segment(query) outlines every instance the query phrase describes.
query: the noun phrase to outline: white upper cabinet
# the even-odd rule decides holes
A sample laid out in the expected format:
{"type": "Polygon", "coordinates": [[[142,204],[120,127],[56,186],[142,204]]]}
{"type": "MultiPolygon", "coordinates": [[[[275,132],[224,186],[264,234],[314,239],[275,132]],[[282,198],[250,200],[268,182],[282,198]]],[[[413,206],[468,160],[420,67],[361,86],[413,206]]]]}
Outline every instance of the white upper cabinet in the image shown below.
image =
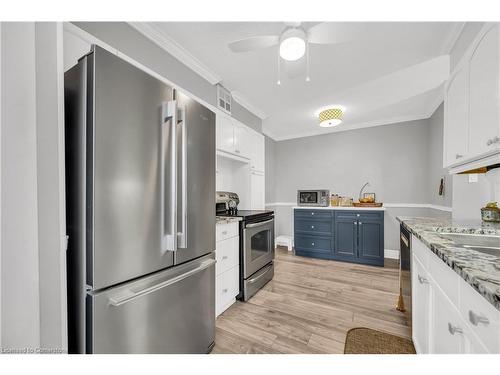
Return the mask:
{"type": "Polygon", "coordinates": [[[250,132],[245,125],[241,124],[234,120],[233,119],[234,127],[234,152],[238,155],[246,158],[250,158],[250,149],[251,145],[250,138],[250,132]]]}
{"type": "Polygon", "coordinates": [[[444,155],[443,162],[444,167],[451,167],[454,173],[498,163],[500,159],[500,26],[496,24],[486,24],[466,54],[458,69],[451,76],[446,86],[445,95],[444,155]]]}
{"type": "Polygon", "coordinates": [[[231,118],[223,115],[216,115],[216,145],[217,149],[228,152],[234,152],[234,126],[232,122],[231,118]]]}
{"type": "Polygon", "coordinates": [[[486,153],[499,148],[500,144],[499,136],[500,124],[500,88],[499,84],[500,76],[500,42],[499,33],[500,27],[497,25],[491,27],[480,40],[479,44],[475,47],[469,61],[470,77],[470,129],[469,146],[471,154],[476,155],[486,153]]]}
{"type": "Polygon", "coordinates": [[[445,92],[445,113],[444,136],[445,143],[444,146],[444,165],[449,166],[460,162],[466,156],[467,152],[468,144],[467,140],[468,136],[468,92],[467,88],[468,82],[468,69],[462,68],[451,77],[447,85],[445,92]]]}
{"type": "Polygon", "coordinates": [[[250,139],[251,139],[251,146],[250,155],[251,165],[251,169],[257,171],[264,172],[265,168],[265,137],[257,132],[252,131],[250,139]]]}
{"type": "Polygon", "coordinates": [[[265,137],[261,134],[248,127],[242,123],[222,113],[216,114],[216,134],[217,150],[242,158],[248,159],[251,169],[260,172],[265,172],[265,137]]]}

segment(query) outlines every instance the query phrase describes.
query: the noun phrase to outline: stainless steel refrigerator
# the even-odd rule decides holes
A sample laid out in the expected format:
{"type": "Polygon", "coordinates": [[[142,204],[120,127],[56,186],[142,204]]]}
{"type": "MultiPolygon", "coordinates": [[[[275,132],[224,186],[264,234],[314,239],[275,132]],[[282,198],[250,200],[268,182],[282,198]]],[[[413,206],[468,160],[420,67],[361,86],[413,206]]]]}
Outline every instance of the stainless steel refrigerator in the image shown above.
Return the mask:
{"type": "Polygon", "coordinates": [[[65,74],[65,121],[67,226],[69,238],[67,258],[69,351],[73,353],[202,353],[210,351],[214,341],[215,307],[215,113],[102,48],[95,47],[65,74]]]}

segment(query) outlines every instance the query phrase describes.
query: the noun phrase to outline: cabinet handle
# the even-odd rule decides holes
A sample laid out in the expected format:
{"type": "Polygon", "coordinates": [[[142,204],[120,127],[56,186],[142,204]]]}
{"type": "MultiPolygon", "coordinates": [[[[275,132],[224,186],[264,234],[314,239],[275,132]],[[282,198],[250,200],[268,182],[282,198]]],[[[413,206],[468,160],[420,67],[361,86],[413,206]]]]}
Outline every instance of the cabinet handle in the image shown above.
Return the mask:
{"type": "Polygon", "coordinates": [[[223,231],[222,233],[223,235],[227,235],[227,231],[223,231]]]}
{"type": "Polygon", "coordinates": [[[310,244],[313,246],[315,246],[315,243],[313,242],[310,244]]]}
{"type": "Polygon", "coordinates": [[[314,212],[312,212],[311,214],[313,217],[314,213],[314,212]]]}
{"type": "Polygon", "coordinates": [[[472,310],[469,310],[469,319],[472,324],[476,326],[480,323],[481,323],[485,325],[489,325],[489,319],[483,315],[474,313],[472,310]]]}
{"type": "Polygon", "coordinates": [[[500,142],[500,138],[498,136],[494,136],[496,137],[492,138],[492,144],[495,143],[496,143],[500,142]]]}
{"type": "Polygon", "coordinates": [[[492,139],[488,139],[486,143],[487,146],[489,146],[493,144],[493,140],[492,139]]]}
{"type": "Polygon", "coordinates": [[[361,215],[359,214],[355,215],[358,217],[361,215]]]}
{"type": "Polygon", "coordinates": [[[224,256],[223,255],[222,260],[228,259],[228,256],[224,256]]]}
{"type": "Polygon", "coordinates": [[[356,221],[355,220],[354,225],[357,225],[359,223],[356,221]]]}
{"type": "Polygon", "coordinates": [[[461,158],[464,156],[461,154],[456,154],[455,157],[457,159],[461,158]]]}
{"type": "Polygon", "coordinates": [[[314,229],[314,225],[311,225],[311,229],[314,229]]]}
{"type": "Polygon", "coordinates": [[[239,150],[235,150],[235,152],[239,154],[241,152],[239,150]]]}
{"type": "Polygon", "coordinates": [[[362,222],[359,222],[359,225],[362,225],[362,222]]]}
{"type": "Polygon", "coordinates": [[[418,275],[418,279],[421,284],[429,284],[429,283],[428,279],[425,278],[420,275],[418,275]]]}
{"type": "Polygon", "coordinates": [[[448,323],[448,329],[450,333],[450,334],[455,335],[455,333],[459,334],[463,334],[463,331],[460,327],[452,325],[451,323],[448,323]]]}
{"type": "Polygon", "coordinates": [[[224,289],[222,289],[223,294],[224,293],[227,293],[228,291],[228,289],[226,288],[224,289]]]}

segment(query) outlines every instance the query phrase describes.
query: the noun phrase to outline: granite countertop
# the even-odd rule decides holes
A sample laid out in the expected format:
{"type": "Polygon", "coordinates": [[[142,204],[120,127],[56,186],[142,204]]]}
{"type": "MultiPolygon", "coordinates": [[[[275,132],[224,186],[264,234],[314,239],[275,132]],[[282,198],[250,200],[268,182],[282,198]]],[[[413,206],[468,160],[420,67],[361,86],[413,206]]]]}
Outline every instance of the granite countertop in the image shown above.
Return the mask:
{"type": "Polygon", "coordinates": [[[439,233],[460,233],[471,234],[500,235],[500,223],[484,223],[480,221],[461,222],[443,218],[397,217],[398,221],[414,235],[418,238],[446,264],[451,268],[495,307],[500,311],[500,257],[481,253],[471,249],[464,248],[450,240],[440,237],[439,233]]]}
{"type": "Polygon", "coordinates": [[[242,221],[240,220],[243,218],[239,217],[234,217],[220,216],[216,216],[216,225],[219,224],[226,224],[236,222],[242,221]]]}
{"type": "Polygon", "coordinates": [[[368,211],[384,211],[387,209],[383,206],[379,207],[366,207],[344,206],[329,206],[325,207],[311,206],[295,206],[291,207],[294,209],[323,210],[337,210],[368,211]]]}

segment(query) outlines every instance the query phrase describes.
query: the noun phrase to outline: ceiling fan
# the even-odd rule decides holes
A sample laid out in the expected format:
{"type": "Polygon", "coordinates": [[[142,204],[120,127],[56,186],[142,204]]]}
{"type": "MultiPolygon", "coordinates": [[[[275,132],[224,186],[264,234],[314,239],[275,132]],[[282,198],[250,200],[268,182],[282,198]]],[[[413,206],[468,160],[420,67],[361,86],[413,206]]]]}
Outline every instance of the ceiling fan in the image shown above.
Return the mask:
{"type": "Polygon", "coordinates": [[[229,47],[234,53],[245,52],[271,47],[279,44],[278,67],[278,86],[280,83],[280,72],[281,60],[284,60],[285,70],[289,78],[294,78],[306,73],[306,81],[310,81],[309,72],[309,44],[335,44],[344,43],[355,39],[362,34],[364,27],[362,23],[340,23],[326,22],[315,25],[307,29],[303,27],[302,22],[285,22],[285,27],[279,35],[265,35],[252,37],[243,39],[229,43],[229,47]]]}

